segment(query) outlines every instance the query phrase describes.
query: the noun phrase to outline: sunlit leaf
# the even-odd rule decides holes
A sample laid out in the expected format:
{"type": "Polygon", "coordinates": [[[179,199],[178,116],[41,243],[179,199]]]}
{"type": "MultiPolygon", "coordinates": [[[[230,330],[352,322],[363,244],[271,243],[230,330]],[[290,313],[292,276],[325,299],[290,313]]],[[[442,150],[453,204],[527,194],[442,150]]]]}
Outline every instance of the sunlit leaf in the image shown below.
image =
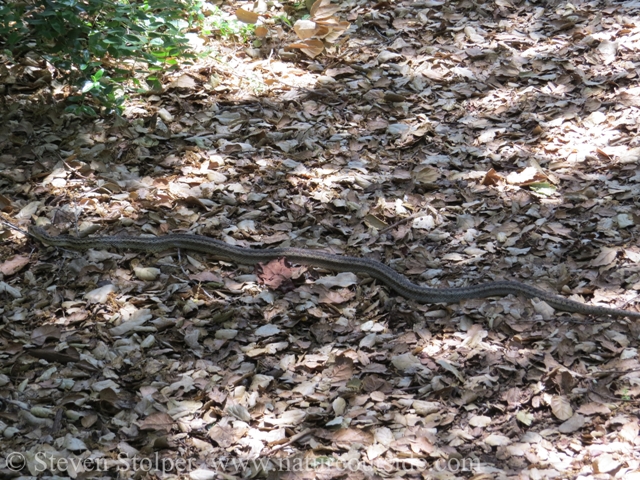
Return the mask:
{"type": "Polygon", "coordinates": [[[294,25],[293,29],[300,39],[303,40],[310,38],[316,35],[317,27],[315,22],[308,20],[298,20],[294,25]]]}
{"type": "Polygon", "coordinates": [[[311,17],[315,20],[320,19],[327,18],[337,13],[340,9],[340,5],[332,5],[330,0],[317,0],[313,5],[310,10],[311,17]]]}
{"type": "Polygon", "coordinates": [[[253,24],[257,23],[259,19],[260,15],[254,12],[248,11],[242,8],[238,8],[235,13],[238,20],[244,23],[253,24]]]}
{"type": "Polygon", "coordinates": [[[541,195],[546,196],[551,196],[556,193],[557,187],[549,182],[539,182],[537,183],[533,183],[528,186],[535,192],[541,195]]]}
{"type": "Polygon", "coordinates": [[[309,40],[288,45],[286,49],[299,49],[309,57],[313,58],[320,54],[324,49],[324,44],[321,40],[315,39],[307,39],[309,40]]]}

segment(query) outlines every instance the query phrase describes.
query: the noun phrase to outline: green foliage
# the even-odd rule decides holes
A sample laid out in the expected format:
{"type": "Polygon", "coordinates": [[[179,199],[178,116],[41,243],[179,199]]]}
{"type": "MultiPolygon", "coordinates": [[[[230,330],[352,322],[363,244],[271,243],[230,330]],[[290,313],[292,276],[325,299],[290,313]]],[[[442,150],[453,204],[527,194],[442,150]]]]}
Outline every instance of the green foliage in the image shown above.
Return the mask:
{"type": "Polygon", "coordinates": [[[80,82],[80,101],[73,97],[71,110],[77,113],[91,114],[92,109],[85,104],[85,98],[88,93],[109,111],[119,111],[124,98],[115,96],[120,85],[135,74],[175,68],[181,60],[192,57],[184,33],[199,21],[201,4],[198,0],[38,0],[31,1],[9,0],[0,4],[0,45],[15,58],[28,51],[34,51],[50,62],[74,82],[80,82]],[[106,70],[114,74],[113,78],[105,75],[106,70]]]}
{"type": "Polygon", "coordinates": [[[280,22],[285,25],[286,25],[291,28],[293,25],[292,21],[286,13],[282,13],[284,14],[276,15],[273,18],[274,22],[280,22]]]}
{"type": "Polygon", "coordinates": [[[90,76],[90,80],[85,81],[80,91],[80,95],[68,97],[67,101],[71,104],[65,110],[80,116],[97,116],[97,112],[91,106],[86,104],[86,94],[89,93],[109,112],[121,112],[124,101],[126,97],[118,91],[117,82],[105,75],[105,70],[101,68],[95,74],[90,76]]]}
{"type": "Polygon", "coordinates": [[[202,33],[206,35],[216,34],[225,39],[233,37],[239,37],[243,42],[247,42],[249,38],[253,36],[256,26],[252,24],[246,24],[238,21],[225,15],[218,7],[214,7],[208,17],[201,22],[203,26],[202,33]]]}

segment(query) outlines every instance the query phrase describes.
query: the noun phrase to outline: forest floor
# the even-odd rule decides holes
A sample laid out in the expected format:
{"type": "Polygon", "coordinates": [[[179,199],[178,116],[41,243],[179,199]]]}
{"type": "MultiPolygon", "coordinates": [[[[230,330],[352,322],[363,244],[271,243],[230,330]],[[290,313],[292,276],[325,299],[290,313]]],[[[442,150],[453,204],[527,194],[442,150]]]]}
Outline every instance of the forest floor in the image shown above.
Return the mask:
{"type": "MultiPolygon", "coordinates": [[[[322,52],[294,47],[299,40],[287,24],[269,23],[260,44],[202,35],[200,49],[212,49],[198,61],[161,77],[162,91],[128,98],[122,118],[86,119],[63,113],[66,88],[46,79],[47,63],[33,56],[9,68],[13,83],[4,98],[0,123],[0,202],[5,220],[25,229],[34,222],[53,234],[96,235],[199,233],[249,248],[293,246],[380,260],[424,286],[451,288],[501,279],[518,280],[589,304],[640,310],[640,1],[521,2],[509,0],[478,2],[347,0],[330,16],[351,26],[322,52]]],[[[545,304],[511,296],[444,305],[416,304],[369,278],[277,263],[254,269],[190,253],[77,252],[45,246],[2,225],[0,257],[0,466],[1,475],[59,478],[307,478],[640,479],[638,322],[557,312],[545,304]]],[[[232,16],[238,6],[230,1],[220,8],[232,16]]],[[[281,14],[276,1],[264,17],[281,14]]]]}

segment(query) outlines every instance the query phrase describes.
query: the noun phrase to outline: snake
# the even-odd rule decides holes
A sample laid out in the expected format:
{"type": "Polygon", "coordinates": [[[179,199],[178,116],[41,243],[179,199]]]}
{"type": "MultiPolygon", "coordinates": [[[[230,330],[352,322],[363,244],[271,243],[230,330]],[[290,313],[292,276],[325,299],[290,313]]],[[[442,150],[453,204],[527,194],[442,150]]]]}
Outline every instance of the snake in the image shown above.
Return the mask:
{"type": "Polygon", "coordinates": [[[408,299],[427,304],[444,304],[457,303],[463,300],[493,297],[501,297],[512,294],[542,300],[555,309],[563,311],[596,316],[626,317],[640,320],[640,312],[592,305],[575,301],[517,281],[507,280],[494,281],[458,288],[432,288],[413,283],[406,277],[387,265],[373,259],[333,254],[322,251],[289,247],[257,249],[236,246],[205,236],[193,234],[171,234],[154,237],[140,236],[93,236],[80,238],[67,235],[50,235],[42,227],[30,226],[29,233],[40,242],[46,245],[76,250],[99,249],[126,249],[153,253],[172,249],[189,250],[209,255],[221,260],[250,265],[269,262],[276,259],[285,258],[292,263],[335,271],[349,272],[366,274],[382,283],[400,295],[408,299]]]}

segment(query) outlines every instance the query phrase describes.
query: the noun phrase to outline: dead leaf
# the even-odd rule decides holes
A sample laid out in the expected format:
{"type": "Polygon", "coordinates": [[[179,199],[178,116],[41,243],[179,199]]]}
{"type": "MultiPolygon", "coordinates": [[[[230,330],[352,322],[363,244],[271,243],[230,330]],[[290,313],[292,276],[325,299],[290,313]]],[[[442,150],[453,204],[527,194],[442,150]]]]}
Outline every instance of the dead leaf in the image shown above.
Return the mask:
{"type": "Polygon", "coordinates": [[[638,436],[639,431],[638,420],[634,418],[633,420],[623,425],[619,432],[619,435],[622,440],[633,444],[638,436]]]}
{"type": "Polygon", "coordinates": [[[242,8],[238,8],[235,12],[235,14],[238,20],[244,23],[253,24],[257,23],[260,17],[259,13],[248,11],[242,8]]]}
{"type": "Polygon", "coordinates": [[[523,424],[527,426],[529,426],[533,423],[534,419],[534,418],[533,414],[529,412],[524,410],[520,410],[516,415],[517,420],[521,422],[523,424]]]}
{"type": "Polygon", "coordinates": [[[606,415],[612,412],[605,404],[595,403],[591,403],[584,404],[578,409],[578,413],[589,416],[598,414],[601,415],[606,415]]]}
{"type": "Polygon", "coordinates": [[[16,273],[26,266],[29,262],[29,257],[22,256],[14,256],[5,261],[0,264],[0,273],[6,276],[10,276],[16,273]]]}
{"type": "Polygon", "coordinates": [[[611,265],[615,260],[618,254],[619,248],[615,247],[602,247],[597,257],[590,262],[590,265],[594,267],[607,266],[611,265]]]}
{"type": "Polygon", "coordinates": [[[622,153],[618,155],[618,162],[623,164],[630,163],[635,163],[640,161],[640,147],[636,147],[627,150],[622,153]]]}
{"type": "Polygon", "coordinates": [[[55,325],[46,325],[37,328],[33,331],[31,337],[32,343],[36,345],[41,346],[49,339],[60,340],[62,333],[59,327],[55,325]]]}
{"type": "Polygon", "coordinates": [[[574,432],[582,428],[586,423],[586,418],[578,413],[574,415],[558,427],[559,432],[567,434],[574,432]]]}
{"type": "Polygon", "coordinates": [[[140,430],[145,431],[163,431],[168,432],[172,430],[175,425],[175,421],[167,414],[163,412],[157,412],[151,414],[138,424],[140,430]]]}
{"type": "Polygon", "coordinates": [[[490,186],[498,185],[504,181],[504,177],[503,177],[497,172],[492,168],[485,174],[485,175],[481,181],[481,185],[485,185],[490,186]]]}
{"type": "Polygon", "coordinates": [[[281,415],[277,418],[273,418],[265,419],[265,422],[277,426],[293,426],[301,424],[304,420],[308,413],[303,410],[295,409],[291,409],[286,411],[281,415]]]}
{"type": "Polygon", "coordinates": [[[354,363],[352,359],[348,357],[341,355],[336,358],[336,362],[333,369],[330,379],[331,378],[332,385],[333,384],[345,382],[353,377],[354,371],[354,363]]]}
{"type": "Polygon", "coordinates": [[[191,90],[195,89],[197,85],[195,81],[191,76],[183,74],[181,75],[170,84],[170,88],[176,88],[180,89],[191,90]]]}
{"type": "Polygon", "coordinates": [[[632,88],[624,90],[618,94],[618,101],[623,105],[627,107],[640,107],[640,88],[636,87],[637,88],[632,88]]]}
{"type": "Polygon", "coordinates": [[[340,11],[340,6],[336,4],[331,5],[331,0],[316,0],[310,9],[310,16],[316,20],[324,18],[329,18],[339,11],[340,11]]]}
{"type": "Polygon", "coordinates": [[[300,269],[292,266],[283,258],[274,260],[264,265],[260,263],[257,267],[257,271],[258,277],[261,283],[271,288],[276,289],[282,287],[286,291],[291,291],[294,287],[292,279],[295,275],[299,275],[300,269]]]}
{"type": "Polygon", "coordinates": [[[503,435],[495,434],[490,434],[484,439],[484,443],[491,446],[505,446],[510,444],[513,442],[509,438],[503,435]]]}
{"type": "Polygon", "coordinates": [[[563,396],[552,396],[550,403],[551,408],[553,413],[558,419],[563,420],[567,420],[573,416],[573,410],[568,399],[563,396]]]}
{"type": "Polygon", "coordinates": [[[522,186],[526,186],[533,183],[539,182],[546,179],[546,176],[542,174],[534,167],[526,167],[524,170],[518,173],[512,172],[506,177],[506,181],[511,184],[516,185],[522,186]]]}
{"type": "Polygon", "coordinates": [[[415,169],[412,174],[416,182],[424,184],[428,184],[436,182],[440,175],[437,169],[429,166],[420,166],[415,169]]]}
{"type": "Polygon", "coordinates": [[[214,425],[208,432],[209,438],[219,446],[223,448],[229,448],[235,441],[234,431],[232,427],[227,425],[214,425]]]}
{"type": "Polygon", "coordinates": [[[320,54],[321,54],[324,49],[324,43],[320,39],[311,38],[302,42],[298,42],[290,44],[285,47],[287,50],[296,49],[300,49],[304,53],[311,58],[314,58],[320,54]]]}
{"type": "Polygon", "coordinates": [[[599,474],[605,474],[612,471],[617,470],[621,465],[621,461],[617,460],[610,454],[605,453],[605,454],[600,455],[592,461],[592,466],[594,473],[599,474]]]}
{"type": "Polygon", "coordinates": [[[367,446],[373,444],[374,438],[372,434],[366,431],[352,428],[346,428],[333,432],[332,439],[337,445],[348,448],[355,443],[367,446]]]}
{"type": "Polygon", "coordinates": [[[483,416],[475,415],[469,419],[469,425],[473,426],[474,427],[481,427],[483,428],[489,426],[491,423],[491,418],[486,416],[483,416]]]}
{"type": "Polygon", "coordinates": [[[310,39],[316,35],[317,27],[316,23],[310,20],[298,20],[294,25],[294,30],[300,39],[303,40],[310,39]]]}
{"type": "Polygon", "coordinates": [[[251,421],[251,415],[247,409],[247,408],[242,405],[236,404],[228,405],[226,409],[227,413],[240,420],[247,423],[251,421]]]}

